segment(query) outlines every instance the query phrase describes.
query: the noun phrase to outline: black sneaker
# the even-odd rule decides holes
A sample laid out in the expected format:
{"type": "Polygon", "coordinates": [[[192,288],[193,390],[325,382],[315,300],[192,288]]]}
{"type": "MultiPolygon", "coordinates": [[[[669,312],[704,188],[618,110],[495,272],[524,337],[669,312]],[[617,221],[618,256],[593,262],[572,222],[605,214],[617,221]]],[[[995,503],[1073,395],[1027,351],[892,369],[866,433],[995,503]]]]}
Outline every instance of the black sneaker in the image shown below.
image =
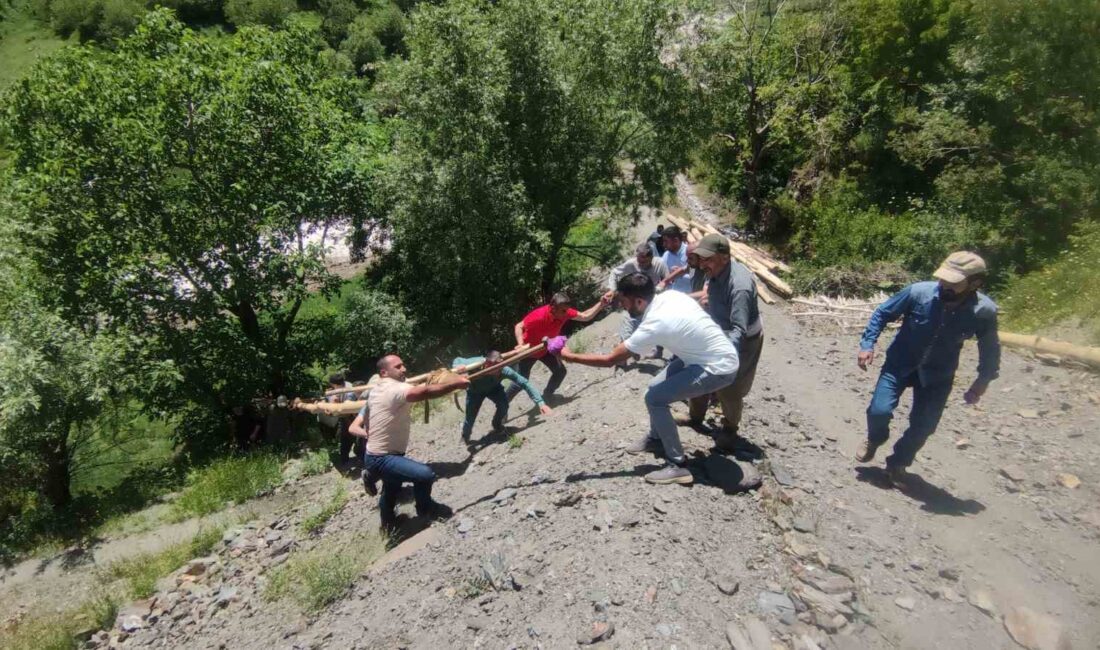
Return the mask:
{"type": "Polygon", "coordinates": [[[378,491],[377,484],[379,480],[379,477],[369,472],[365,472],[363,476],[363,482],[366,493],[370,496],[373,497],[378,495],[378,491]]]}
{"type": "Polygon", "coordinates": [[[434,500],[427,511],[418,511],[418,517],[430,520],[439,521],[444,521],[451,518],[454,514],[453,509],[446,505],[435,501],[434,500]]]}

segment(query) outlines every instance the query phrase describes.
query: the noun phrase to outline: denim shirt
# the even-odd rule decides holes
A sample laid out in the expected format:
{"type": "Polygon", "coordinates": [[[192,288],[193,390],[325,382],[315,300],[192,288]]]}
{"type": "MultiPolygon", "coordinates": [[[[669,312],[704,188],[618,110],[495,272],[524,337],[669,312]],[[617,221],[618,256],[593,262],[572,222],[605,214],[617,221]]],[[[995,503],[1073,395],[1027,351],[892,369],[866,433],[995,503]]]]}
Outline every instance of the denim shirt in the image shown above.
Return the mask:
{"type": "Polygon", "coordinates": [[[884,369],[903,377],[917,370],[922,384],[928,385],[953,380],[964,340],[976,337],[979,351],[978,380],[987,383],[998,377],[1000,361],[1000,346],[997,331],[997,305],[982,292],[972,296],[953,310],[945,310],[938,281],[911,284],[880,305],[872,315],[862,336],[860,346],[862,350],[871,350],[887,323],[904,318],[900,331],[888,349],[884,369]]]}

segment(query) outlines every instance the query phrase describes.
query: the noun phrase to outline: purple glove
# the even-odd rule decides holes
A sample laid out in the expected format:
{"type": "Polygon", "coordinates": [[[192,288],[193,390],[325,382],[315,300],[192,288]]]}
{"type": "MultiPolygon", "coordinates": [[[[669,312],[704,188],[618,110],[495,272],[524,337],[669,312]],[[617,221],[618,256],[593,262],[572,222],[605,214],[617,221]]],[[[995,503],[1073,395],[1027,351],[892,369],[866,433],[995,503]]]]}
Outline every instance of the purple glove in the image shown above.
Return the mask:
{"type": "Polygon", "coordinates": [[[546,347],[547,350],[550,354],[557,355],[565,348],[567,341],[567,337],[563,336],[557,336],[547,340],[546,347]]]}

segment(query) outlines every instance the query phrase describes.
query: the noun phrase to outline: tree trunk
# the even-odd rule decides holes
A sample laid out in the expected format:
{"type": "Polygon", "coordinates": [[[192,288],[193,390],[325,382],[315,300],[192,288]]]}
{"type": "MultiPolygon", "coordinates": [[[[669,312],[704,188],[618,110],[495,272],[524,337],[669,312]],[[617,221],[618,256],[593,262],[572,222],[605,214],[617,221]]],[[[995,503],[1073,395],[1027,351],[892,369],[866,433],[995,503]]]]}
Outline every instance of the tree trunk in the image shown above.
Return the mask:
{"type": "Polygon", "coordinates": [[[68,446],[68,430],[70,425],[66,422],[59,427],[58,434],[51,444],[47,445],[44,451],[44,457],[46,468],[44,479],[43,494],[52,506],[60,508],[68,505],[72,501],[71,489],[70,458],[68,446]]]}
{"type": "Polygon", "coordinates": [[[745,175],[746,204],[747,220],[746,226],[749,231],[754,231],[758,229],[763,211],[759,177],[766,139],[766,135],[759,130],[759,113],[761,109],[754,84],[749,89],[749,98],[746,124],[749,137],[749,153],[744,165],[745,175]]]}

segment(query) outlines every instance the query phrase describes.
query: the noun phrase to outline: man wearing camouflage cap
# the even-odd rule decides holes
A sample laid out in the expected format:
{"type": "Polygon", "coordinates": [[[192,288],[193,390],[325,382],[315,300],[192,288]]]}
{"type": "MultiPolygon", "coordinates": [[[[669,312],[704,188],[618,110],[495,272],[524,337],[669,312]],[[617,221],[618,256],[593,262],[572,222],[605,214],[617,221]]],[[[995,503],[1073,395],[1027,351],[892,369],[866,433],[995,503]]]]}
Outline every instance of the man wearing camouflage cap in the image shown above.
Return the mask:
{"type": "Polygon", "coordinates": [[[976,404],[999,372],[1000,348],[997,330],[997,305],[978,289],[983,286],[987,272],[985,261],[973,252],[960,251],[951,254],[933,274],[937,281],[920,282],[908,286],[879,306],[871,317],[862,337],[857,362],[865,372],[874,360],[874,345],[887,323],[903,318],[902,326],[889,348],[867,412],[868,437],[861,445],[856,457],[859,462],[871,462],[877,450],[889,438],[889,424],[902,392],[907,388],[913,388],[913,401],[908,428],[894,446],[892,455],[886,458],[887,473],[892,483],[900,488],[905,484],[905,471],[937,426],[950,394],[964,340],[977,338],[979,358],[976,378],[964,395],[967,404],[976,404]]]}

